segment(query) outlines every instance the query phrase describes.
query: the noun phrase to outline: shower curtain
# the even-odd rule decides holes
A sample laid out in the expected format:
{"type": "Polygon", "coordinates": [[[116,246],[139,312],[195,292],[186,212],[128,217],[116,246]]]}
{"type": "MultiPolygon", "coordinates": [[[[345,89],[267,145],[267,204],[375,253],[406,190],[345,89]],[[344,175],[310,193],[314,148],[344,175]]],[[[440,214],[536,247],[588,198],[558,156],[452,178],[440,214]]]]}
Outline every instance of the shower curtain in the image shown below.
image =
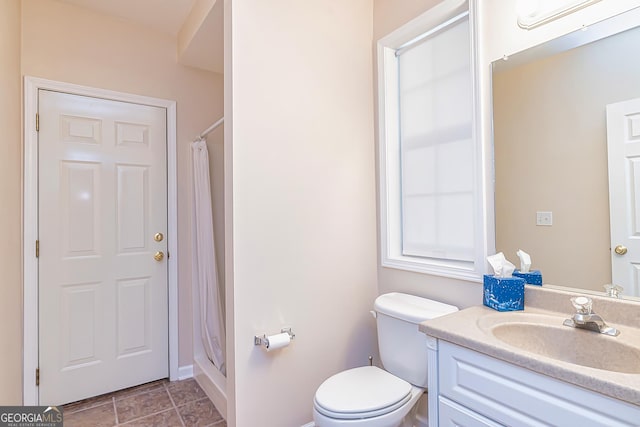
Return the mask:
{"type": "Polygon", "coordinates": [[[191,143],[193,166],[193,183],[194,187],[193,208],[193,240],[194,254],[193,258],[197,274],[193,281],[198,284],[200,307],[200,333],[204,349],[211,362],[226,376],[225,357],[225,334],[222,305],[219,286],[215,252],[212,207],[209,168],[209,160],[206,140],[200,139],[191,143]]]}

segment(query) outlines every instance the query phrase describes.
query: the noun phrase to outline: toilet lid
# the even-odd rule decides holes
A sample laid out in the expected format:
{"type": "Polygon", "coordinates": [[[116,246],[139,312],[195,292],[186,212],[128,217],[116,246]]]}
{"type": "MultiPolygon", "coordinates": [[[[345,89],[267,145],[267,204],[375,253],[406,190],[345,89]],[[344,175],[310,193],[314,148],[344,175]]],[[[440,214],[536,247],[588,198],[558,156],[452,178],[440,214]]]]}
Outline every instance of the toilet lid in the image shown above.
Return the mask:
{"type": "Polygon", "coordinates": [[[392,411],[406,403],[411,397],[411,384],[379,368],[372,366],[365,366],[344,371],[333,376],[324,381],[315,393],[315,405],[318,412],[330,417],[344,419],[364,418],[382,415],[392,411]]]}

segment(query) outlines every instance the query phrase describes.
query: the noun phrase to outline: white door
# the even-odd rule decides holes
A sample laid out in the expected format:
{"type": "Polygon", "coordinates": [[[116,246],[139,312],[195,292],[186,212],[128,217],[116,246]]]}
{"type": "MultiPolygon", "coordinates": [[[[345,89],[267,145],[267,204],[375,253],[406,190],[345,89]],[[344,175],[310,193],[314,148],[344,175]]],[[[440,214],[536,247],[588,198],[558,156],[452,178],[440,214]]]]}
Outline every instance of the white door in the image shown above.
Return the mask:
{"type": "Polygon", "coordinates": [[[611,243],[612,275],[612,282],[623,287],[626,295],[640,296],[640,98],[607,105],[607,129],[609,181],[611,243]]]}
{"type": "Polygon", "coordinates": [[[168,283],[166,258],[155,260],[155,253],[167,254],[166,109],[49,91],[39,90],[39,220],[39,361],[40,377],[39,396],[41,405],[57,405],[128,387],[168,376],[168,283]]]}

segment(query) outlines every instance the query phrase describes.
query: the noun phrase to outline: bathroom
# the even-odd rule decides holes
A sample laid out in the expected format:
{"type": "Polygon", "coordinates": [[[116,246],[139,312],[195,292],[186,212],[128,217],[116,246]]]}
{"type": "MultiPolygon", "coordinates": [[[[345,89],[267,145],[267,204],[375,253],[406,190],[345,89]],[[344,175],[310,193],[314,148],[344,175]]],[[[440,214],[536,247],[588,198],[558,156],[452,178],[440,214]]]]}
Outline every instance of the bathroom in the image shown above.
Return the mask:
{"type": "MultiPolygon", "coordinates": [[[[26,75],[175,100],[179,104],[178,117],[178,313],[179,369],[192,365],[195,334],[192,330],[191,298],[189,141],[217,119],[225,115],[224,136],[213,134],[212,148],[224,148],[224,203],[213,215],[224,218],[215,235],[227,241],[218,252],[226,288],[227,370],[227,419],[229,425],[300,426],[310,421],[313,394],[324,378],[347,368],[367,364],[370,354],[377,361],[375,323],[369,312],[377,295],[397,291],[422,296],[464,308],[482,303],[481,283],[380,266],[376,164],[376,68],[374,42],[440,2],[379,0],[294,2],[290,1],[262,2],[237,0],[225,2],[225,30],[234,43],[225,51],[224,75],[176,65],[176,39],[140,29],[121,20],[53,0],[2,2],[2,67],[3,154],[0,167],[3,235],[1,268],[5,275],[2,303],[2,338],[0,403],[19,404],[23,401],[22,353],[22,256],[21,167],[21,78],[26,75]],[[266,353],[252,344],[255,334],[272,333],[287,325],[294,329],[296,340],[278,353],[266,353]],[[109,43],[98,54],[111,56],[125,48],[127,61],[112,62],[91,57],[91,46],[99,47],[107,36],[109,43]],[[69,27],[83,18],[86,40],[75,40],[59,33],[59,27],[69,27]]],[[[490,62],[597,21],[640,6],[638,1],[604,0],[529,32],[516,27],[515,0],[479,0],[476,11],[479,24],[478,55],[481,124],[479,137],[485,154],[491,152],[490,62]]],[[[484,156],[485,256],[494,249],[493,198],[490,155],[484,156]]]]}

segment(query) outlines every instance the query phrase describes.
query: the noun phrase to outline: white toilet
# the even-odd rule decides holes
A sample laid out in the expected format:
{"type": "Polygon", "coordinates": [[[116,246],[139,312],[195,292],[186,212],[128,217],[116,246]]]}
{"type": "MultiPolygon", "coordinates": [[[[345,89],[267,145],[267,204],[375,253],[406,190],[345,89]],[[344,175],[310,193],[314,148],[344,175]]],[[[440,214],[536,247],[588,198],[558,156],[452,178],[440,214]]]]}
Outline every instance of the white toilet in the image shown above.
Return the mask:
{"type": "MultiPolygon", "coordinates": [[[[390,293],[379,296],[376,300],[374,306],[377,325],[379,352],[384,370],[374,366],[365,366],[344,371],[330,377],[321,384],[315,394],[313,416],[316,427],[343,427],[347,426],[386,427],[399,427],[427,388],[427,355],[426,336],[418,330],[418,324],[426,320],[457,311],[457,307],[427,299],[400,293],[390,293]]],[[[410,421],[404,425],[412,425],[410,421]]]]}

